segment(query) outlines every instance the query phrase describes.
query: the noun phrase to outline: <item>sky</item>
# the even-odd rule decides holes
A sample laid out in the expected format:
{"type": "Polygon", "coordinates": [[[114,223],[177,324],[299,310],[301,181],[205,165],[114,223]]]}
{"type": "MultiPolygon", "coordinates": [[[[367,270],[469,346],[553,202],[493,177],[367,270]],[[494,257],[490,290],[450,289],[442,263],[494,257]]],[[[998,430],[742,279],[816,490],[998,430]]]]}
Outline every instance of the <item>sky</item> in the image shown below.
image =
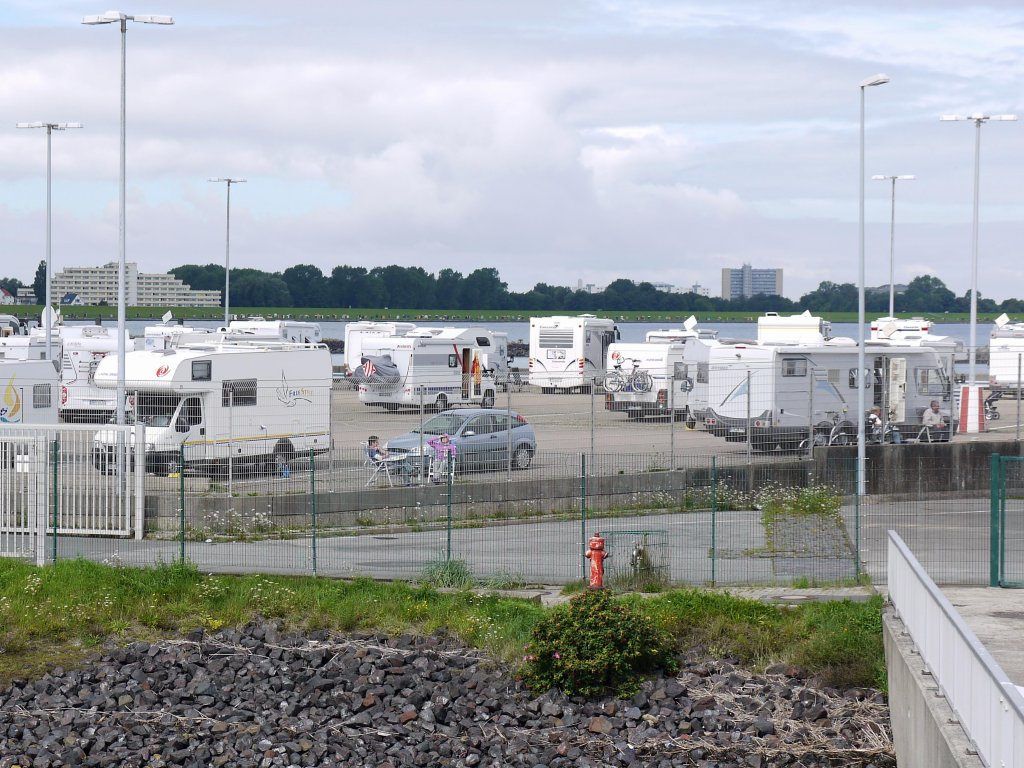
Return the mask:
{"type": "MultiPolygon", "coordinates": [[[[618,278],[705,287],[719,295],[722,267],[783,268],[785,296],[795,299],[826,281],[858,283],[861,81],[882,72],[891,82],[865,89],[865,284],[887,285],[893,244],[896,283],[929,273],[963,296],[971,286],[976,123],[939,121],[943,114],[1024,114],[1024,6],[1017,2],[829,2],[802,0],[687,2],[596,0],[392,0],[271,3],[264,0],[156,0],[124,13],[172,15],[174,26],[127,23],[126,258],[148,273],[188,263],[224,263],[227,238],[226,186],[210,177],[246,178],[230,188],[230,266],[280,271],[292,265],[419,266],[430,272],[495,267],[513,292],[538,284],[602,286],[618,278]],[[896,184],[893,239],[891,182],[870,180],[872,175],[916,175],[896,184]]],[[[81,20],[109,9],[76,0],[3,0],[0,14],[0,274],[30,282],[46,251],[46,130],[16,130],[15,122],[80,122],[85,127],[52,134],[52,267],[101,265],[118,258],[120,39],[118,24],[87,26],[81,20]]],[[[985,122],[981,134],[977,283],[981,297],[1024,297],[1024,122],[985,122]]]]}

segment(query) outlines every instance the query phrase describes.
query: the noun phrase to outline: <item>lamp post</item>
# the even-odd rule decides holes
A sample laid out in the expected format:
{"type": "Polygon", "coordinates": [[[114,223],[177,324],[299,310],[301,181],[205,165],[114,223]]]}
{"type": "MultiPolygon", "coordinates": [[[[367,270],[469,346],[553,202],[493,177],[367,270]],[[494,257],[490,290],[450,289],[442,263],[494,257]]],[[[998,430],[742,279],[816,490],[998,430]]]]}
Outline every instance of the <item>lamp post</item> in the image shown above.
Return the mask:
{"type": "Polygon", "coordinates": [[[970,115],[942,115],[940,121],[974,121],[976,125],[974,182],[973,223],[972,248],[971,285],[968,384],[974,384],[976,380],[975,372],[976,366],[977,284],[978,246],[979,214],[980,168],[980,144],[982,123],[989,121],[1017,121],[1017,115],[991,115],[974,114],[970,115]]]}
{"type": "Polygon", "coordinates": [[[97,25],[119,23],[121,32],[120,127],[119,206],[118,304],[117,309],[118,361],[116,397],[116,423],[122,426],[125,422],[125,362],[126,346],[125,337],[126,273],[125,249],[126,151],[126,34],[128,21],[150,24],[171,25],[175,22],[171,16],[139,15],[130,15],[115,11],[108,11],[101,15],[84,17],[81,23],[87,25],[97,25]]]}
{"type": "Polygon", "coordinates": [[[208,179],[209,182],[226,183],[226,232],[225,255],[225,279],[224,302],[225,311],[224,316],[225,327],[229,327],[230,319],[230,240],[230,192],[232,184],[245,183],[247,179],[243,178],[218,177],[208,179]]]}
{"type": "Polygon", "coordinates": [[[894,246],[895,224],[895,194],[896,182],[900,180],[913,180],[917,177],[913,175],[873,175],[871,180],[890,180],[892,185],[891,206],[890,250],[890,268],[889,283],[890,287],[889,308],[889,317],[894,319],[894,297],[895,293],[894,286],[894,246]]]}
{"type": "Polygon", "coordinates": [[[71,122],[60,123],[44,122],[19,122],[15,126],[20,129],[35,128],[46,128],[47,134],[46,207],[46,268],[44,320],[46,333],[45,354],[47,360],[52,360],[51,342],[52,326],[52,312],[51,281],[52,277],[51,260],[51,139],[53,130],[61,130],[81,128],[82,124],[71,122]]]}
{"type": "Polygon", "coordinates": [[[858,428],[857,461],[857,492],[859,496],[864,495],[866,487],[865,476],[866,464],[865,441],[865,416],[866,412],[865,393],[867,382],[865,359],[865,339],[864,335],[865,317],[865,143],[865,92],[867,87],[879,86],[889,82],[889,77],[881,73],[864,80],[859,84],[860,92],[860,120],[859,217],[859,268],[858,291],[858,411],[856,415],[858,428]]]}

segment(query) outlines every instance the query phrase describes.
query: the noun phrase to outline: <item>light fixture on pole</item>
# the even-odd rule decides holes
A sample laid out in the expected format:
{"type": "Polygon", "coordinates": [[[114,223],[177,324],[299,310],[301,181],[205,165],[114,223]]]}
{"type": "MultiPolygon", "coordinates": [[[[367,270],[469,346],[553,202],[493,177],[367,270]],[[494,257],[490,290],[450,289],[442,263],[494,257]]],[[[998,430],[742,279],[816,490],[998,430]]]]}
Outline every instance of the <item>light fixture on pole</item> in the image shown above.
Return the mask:
{"type": "Polygon", "coordinates": [[[175,22],[171,16],[139,15],[130,15],[115,11],[108,11],[101,15],[84,17],[81,23],[87,25],[97,25],[119,23],[121,34],[120,126],[119,208],[119,236],[117,325],[118,345],[118,363],[116,397],[116,423],[122,426],[125,422],[125,364],[126,344],[125,340],[126,270],[125,245],[126,150],[126,34],[128,21],[150,24],[171,25],[175,22]]]}
{"type": "Polygon", "coordinates": [[[971,284],[968,383],[975,384],[976,357],[977,287],[979,209],[980,175],[980,144],[982,123],[989,121],[1017,121],[1017,115],[991,115],[973,114],[971,115],[942,115],[940,121],[974,121],[976,125],[974,181],[973,224],[972,249],[971,284]]]}
{"type": "Polygon", "coordinates": [[[885,84],[889,82],[889,77],[881,73],[864,80],[859,84],[860,92],[860,130],[859,205],[859,268],[858,291],[858,330],[857,334],[858,348],[858,410],[856,416],[858,428],[857,459],[857,496],[863,496],[866,491],[865,473],[866,469],[866,443],[865,424],[866,410],[865,393],[868,380],[865,361],[865,167],[865,94],[866,88],[885,84]]]}
{"type": "Polygon", "coordinates": [[[225,328],[229,327],[230,319],[230,240],[230,192],[232,184],[244,183],[248,180],[241,178],[218,177],[208,179],[209,182],[225,183],[227,192],[226,213],[226,233],[225,256],[225,278],[224,301],[225,312],[224,317],[225,328]]]}
{"type": "Polygon", "coordinates": [[[890,250],[889,301],[889,318],[894,318],[894,297],[895,293],[894,284],[894,246],[895,224],[895,196],[896,182],[900,180],[913,180],[917,177],[913,175],[873,175],[871,180],[890,180],[892,185],[891,206],[890,250]]]}
{"type": "Polygon", "coordinates": [[[20,122],[15,125],[18,129],[36,128],[47,128],[46,207],[46,267],[44,324],[46,333],[45,352],[47,361],[53,359],[51,347],[52,323],[52,307],[51,284],[52,277],[51,258],[51,139],[53,130],[61,130],[82,128],[81,123],[69,122],[60,123],[44,122],[20,122]]]}

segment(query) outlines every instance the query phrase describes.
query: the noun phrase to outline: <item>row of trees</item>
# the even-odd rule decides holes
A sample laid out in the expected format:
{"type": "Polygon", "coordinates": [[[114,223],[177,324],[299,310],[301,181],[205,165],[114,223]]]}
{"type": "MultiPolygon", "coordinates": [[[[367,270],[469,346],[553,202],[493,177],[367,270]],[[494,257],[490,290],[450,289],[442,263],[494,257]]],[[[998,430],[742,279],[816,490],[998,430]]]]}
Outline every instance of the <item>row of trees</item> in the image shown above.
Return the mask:
{"type": "MultiPolygon", "coordinates": [[[[795,302],[780,296],[762,296],[733,300],[688,293],[666,293],[647,283],[621,279],[613,281],[600,294],[540,283],[525,293],[510,292],[495,267],[480,268],[466,275],[446,267],[433,275],[420,267],[387,266],[370,269],[341,265],[326,275],[314,265],[298,264],[277,273],[245,268],[231,269],[231,305],[240,307],[357,308],[541,311],[614,311],[637,310],[705,313],[723,311],[769,311],[856,312],[859,292],[854,284],[825,281],[795,302]]],[[[958,297],[938,278],[926,275],[915,278],[895,299],[896,312],[968,312],[971,292],[958,297]]],[[[188,265],[173,268],[170,272],[194,289],[222,290],[224,285],[223,265],[188,265]]],[[[1024,301],[1010,298],[1000,303],[978,296],[979,312],[1024,312],[1024,301]]],[[[866,296],[866,310],[875,315],[888,312],[888,286],[883,290],[870,290],[866,296]]],[[[32,284],[40,301],[45,291],[46,265],[41,261],[32,284]]],[[[0,285],[13,293],[23,284],[14,278],[0,278],[0,285]]]]}

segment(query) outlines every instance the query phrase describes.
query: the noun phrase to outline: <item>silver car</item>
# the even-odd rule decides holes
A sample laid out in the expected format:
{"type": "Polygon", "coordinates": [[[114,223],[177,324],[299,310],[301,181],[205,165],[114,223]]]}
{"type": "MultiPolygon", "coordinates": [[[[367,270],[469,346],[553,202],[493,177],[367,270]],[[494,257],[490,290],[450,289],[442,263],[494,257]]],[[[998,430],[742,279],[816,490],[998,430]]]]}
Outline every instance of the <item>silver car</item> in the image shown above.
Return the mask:
{"type": "Polygon", "coordinates": [[[386,450],[393,455],[407,455],[414,465],[423,460],[419,457],[433,455],[428,440],[447,433],[457,448],[457,462],[461,469],[500,469],[508,466],[511,455],[511,467],[515,469],[527,469],[537,449],[536,437],[532,426],[519,413],[501,409],[464,408],[444,411],[426,420],[421,428],[387,440],[386,450]]]}

